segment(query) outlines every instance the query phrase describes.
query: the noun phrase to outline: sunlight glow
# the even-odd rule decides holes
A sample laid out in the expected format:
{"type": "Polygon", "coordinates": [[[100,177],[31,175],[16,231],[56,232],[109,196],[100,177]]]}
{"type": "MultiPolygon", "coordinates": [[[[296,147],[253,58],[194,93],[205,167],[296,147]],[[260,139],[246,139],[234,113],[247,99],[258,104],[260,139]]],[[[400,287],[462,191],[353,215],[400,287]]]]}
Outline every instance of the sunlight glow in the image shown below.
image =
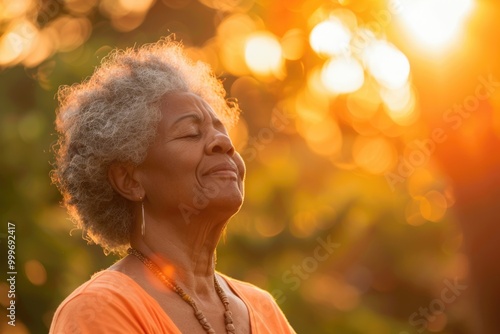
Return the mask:
{"type": "Polygon", "coordinates": [[[15,60],[23,51],[22,44],[20,41],[20,37],[16,34],[11,31],[3,36],[0,40],[0,64],[7,64],[15,60]]]}
{"type": "Polygon", "coordinates": [[[39,32],[35,26],[30,22],[26,20],[22,20],[16,22],[5,30],[7,31],[0,39],[0,65],[6,65],[18,63],[21,60],[30,52],[36,39],[37,39],[39,32]]]}
{"type": "Polygon", "coordinates": [[[377,90],[374,85],[365,81],[364,85],[358,90],[352,94],[348,95],[346,103],[348,111],[355,119],[360,120],[368,120],[372,118],[376,113],[381,102],[381,99],[377,90]]]}
{"type": "Polygon", "coordinates": [[[237,76],[242,76],[250,74],[245,61],[245,50],[247,37],[251,34],[255,32],[257,28],[255,23],[248,15],[239,13],[228,16],[221,22],[217,28],[216,47],[215,49],[220,59],[221,64],[226,71],[237,76]]]}
{"type": "Polygon", "coordinates": [[[282,64],[282,51],[281,46],[277,38],[272,34],[268,32],[260,32],[250,36],[247,40],[245,48],[245,60],[248,66],[255,74],[262,75],[269,75],[278,72],[282,64]]]}
{"type": "Polygon", "coordinates": [[[405,126],[412,124],[417,120],[418,114],[415,109],[416,105],[416,98],[413,89],[407,84],[397,89],[389,89],[381,88],[380,95],[385,105],[385,109],[390,118],[397,124],[405,126]]]}
{"type": "Polygon", "coordinates": [[[22,16],[29,12],[35,4],[35,2],[31,0],[22,0],[12,1],[4,0],[0,2],[0,21],[3,20],[7,21],[7,20],[22,16]]]}
{"type": "Polygon", "coordinates": [[[309,122],[320,122],[326,118],[329,111],[329,100],[327,94],[322,94],[317,92],[307,88],[296,94],[295,107],[297,115],[300,119],[309,122]]]}
{"type": "Polygon", "coordinates": [[[431,190],[423,196],[414,198],[418,201],[421,215],[425,219],[432,222],[439,222],[444,216],[447,210],[447,203],[446,199],[439,191],[431,190]]]}
{"type": "Polygon", "coordinates": [[[317,154],[323,156],[332,157],[338,154],[342,147],[342,134],[338,124],[332,117],[326,116],[323,120],[318,122],[314,122],[298,119],[296,124],[298,132],[304,137],[310,149],[317,154]]]}
{"type": "Polygon", "coordinates": [[[358,136],[353,144],[352,153],[355,163],[368,172],[375,174],[380,174],[388,170],[394,165],[396,157],[396,150],[393,146],[390,141],[382,137],[373,137],[358,136]]]}
{"type": "Polygon", "coordinates": [[[332,18],[326,21],[324,21],[316,25],[312,30],[309,38],[311,47],[317,54],[330,56],[343,54],[348,52],[351,38],[351,32],[340,20],[332,18]]]}
{"type": "Polygon", "coordinates": [[[341,94],[353,92],[357,90],[363,85],[364,79],[364,71],[362,66],[355,58],[334,58],[325,63],[321,73],[321,79],[324,86],[332,93],[341,94]]]}
{"type": "Polygon", "coordinates": [[[119,5],[125,10],[129,12],[146,12],[154,3],[154,1],[152,0],[135,1],[131,0],[118,0],[119,5]]]}
{"type": "Polygon", "coordinates": [[[298,60],[304,55],[306,37],[304,32],[298,28],[289,30],[285,33],[281,40],[281,44],[283,52],[283,58],[290,60],[298,60]]]}
{"type": "Polygon", "coordinates": [[[401,87],[407,83],[410,71],[410,65],[406,56],[393,45],[385,41],[377,41],[368,46],[365,51],[364,56],[366,64],[370,72],[380,85],[390,89],[396,89],[401,87]]]}
{"type": "Polygon", "coordinates": [[[404,0],[401,6],[402,10],[401,15],[404,24],[419,41],[425,45],[434,47],[438,47],[452,40],[457,34],[466,16],[471,10],[473,6],[473,0],[404,0]]]}

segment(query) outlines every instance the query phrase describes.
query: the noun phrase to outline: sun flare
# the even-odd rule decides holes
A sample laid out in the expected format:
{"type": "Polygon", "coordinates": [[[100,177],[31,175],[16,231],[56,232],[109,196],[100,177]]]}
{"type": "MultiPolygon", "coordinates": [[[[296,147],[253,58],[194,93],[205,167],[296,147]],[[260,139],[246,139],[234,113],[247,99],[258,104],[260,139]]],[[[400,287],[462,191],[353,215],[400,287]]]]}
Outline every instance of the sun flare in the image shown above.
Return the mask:
{"type": "Polygon", "coordinates": [[[451,42],[457,37],[463,23],[473,8],[474,0],[403,0],[401,7],[401,18],[403,23],[410,32],[425,46],[435,48],[441,47],[451,42]]]}

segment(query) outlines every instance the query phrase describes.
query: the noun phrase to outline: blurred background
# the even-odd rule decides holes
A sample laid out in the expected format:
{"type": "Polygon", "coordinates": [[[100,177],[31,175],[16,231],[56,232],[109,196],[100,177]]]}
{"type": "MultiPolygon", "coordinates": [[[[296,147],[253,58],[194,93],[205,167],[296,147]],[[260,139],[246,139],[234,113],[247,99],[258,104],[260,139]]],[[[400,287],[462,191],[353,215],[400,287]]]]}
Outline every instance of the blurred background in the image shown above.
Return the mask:
{"type": "Polygon", "coordinates": [[[260,0],[0,0],[0,181],[0,249],[3,263],[0,285],[0,333],[46,333],[59,302],[93,274],[118,260],[115,256],[105,256],[97,245],[87,246],[59,203],[62,198],[49,179],[56,137],[54,127],[57,87],[83,81],[112,49],[141,45],[171,34],[183,42],[191,58],[209,63],[223,82],[229,97],[238,99],[243,111],[240,121],[230,134],[247,164],[246,201],[240,213],[232,221],[218,252],[218,271],[255,284],[273,293],[297,333],[486,333],[483,316],[499,309],[481,300],[489,292],[478,288],[482,272],[490,278],[499,249],[490,247],[485,257],[480,246],[493,244],[500,201],[494,179],[499,166],[496,148],[500,132],[500,3],[494,0],[292,0],[282,1],[260,0]],[[6,280],[7,222],[16,223],[16,327],[7,325],[8,285],[6,280]],[[478,236],[468,244],[468,235],[478,236]]]}

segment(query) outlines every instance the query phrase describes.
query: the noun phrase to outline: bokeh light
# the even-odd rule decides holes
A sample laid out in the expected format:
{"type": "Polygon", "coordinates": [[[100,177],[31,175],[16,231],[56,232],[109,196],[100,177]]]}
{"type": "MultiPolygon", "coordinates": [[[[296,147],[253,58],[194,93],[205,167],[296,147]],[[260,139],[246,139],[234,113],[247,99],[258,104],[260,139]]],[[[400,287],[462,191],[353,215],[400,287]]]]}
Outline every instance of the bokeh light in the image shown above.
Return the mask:
{"type": "MultiPolygon", "coordinates": [[[[199,0],[199,2],[205,5],[210,8],[218,10],[222,12],[244,12],[250,9],[254,4],[255,0],[199,0]]],[[[170,0],[168,0],[162,0],[166,2],[170,0]]],[[[187,0],[181,0],[184,1],[189,1],[187,0]]]]}
{"type": "Polygon", "coordinates": [[[35,1],[31,0],[22,0],[16,1],[2,0],[0,3],[0,22],[5,20],[6,21],[10,19],[21,17],[28,13],[35,5],[35,1]]]}
{"type": "Polygon", "coordinates": [[[269,32],[258,32],[249,36],[246,42],[245,49],[245,61],[252,72],[258,75],[267,76],[273,74],[278,74],[282,64],[282,51],[281,46],[277,38],[269,32]]]}
{"type": "Polygon", "coordinates": [[[351,32],[339,19],[332,17],[331,19],[318,23],[311,31],[309,39],[312,49],[321,55],[332,56],[348,53],[351,36],[351,32]]]}
{"type": "Polygon", "coordinates": [[[267,218],[260,218],[255,221],[255,227],[258,233],[262,236],[266,238],[270,238],[275,236],[282,232],[283,231],[285,227],[285,223],[282,221],[277,221],[267,218]]]}
{"type": "Polygon", "coordinates": [[[445,197],[440,192],[435,190],[431,190],[423,196],[418,196],[414,199],[418,201],[422,217],[427,220],[433,222],[437,222],[441,220],[445,214],[447,210],[448,205],[445,197]]]}
{"type": "Polygon", "coordinates": [[[381,174],[391,168],[392,168],[395,163],[397,150],[393,146],[390,141],[382,137],[372,137],[358,136],[353,145],[352,152],[354,160],[358,166],[370,173],[377,174],[381,174]]]}
{"type": "Polygon", "coordinates": [[[297,125],[297,129],[300,134],[303,135],[308,145],[312,151],[322,156],[331,157],[335,157],[340,151],[342,147],[342,134],[339,125],[333,118],[326,116],[322,121],[316,121],[298,120],[297,125]]]}
{"type": "Polygon", "coordinates": [[[313,89],[305,88],[296,95],[295,100],[295,109],[299,120],[303,120],[309,122],[320,122],[327,117],[329,112],[328,107],[329,101],[327,97],[323,94],[319,94],[313,89]]]}
{"type": "Polygon", "coordinates": [[[346,104],[349,112],[356,120],[369,120],[374,116],[378,109],[381,102],[381,98],[376,86],[372,83],[366,80],[363,85],[363,86],[355,92],[348,95],[346,104]]]}
{"type": "Polygon", "coordinates": [[[33,284],[38,286],[39,285],[44,285],[47,279],[47,274],[44,266],[37,260],[29,260],[24,264],[25,273],[29,281],[33,284]]]}
{"type": "Polygon", "coordinates": [[[401,0],[401,18],[403,23],[412,34],[421,43],[427,47],[433,47],[428,50],[433,50],[441,48],[459,34],[461,26],[465,19],[472,9],[474,4],[474,0],[401,0]]]}
{"type": "Polygon", "coordinates": [[[98,0],[84,0],[86,1],[78,0],[65,0],[65,7],[72,13],[79,15],[84,15],[89,13],[97,4],[98,0]]]}
{"type": "Polygon", "coordinates": [[[304,32],[300,29],[295,28],[287,31],[284,35],[281,40],[281,45],[284,58],[290,60],[299,60],[303,56],[305,49],[306,40],[306,36],[304,32]]]}
{"type": "Polygon", "coordinates": [[[0,38],[0,65],[9,65],[17,63],[23,60],[31,51],[35,41],[39,33],[38,29],[30,21],[23,19],[12,22],[6,29],[6,32],[0,38]]]}
{"type": "Polygon", "coordinates": [[[353,92],[359,89],[363,85],[364,79],[364,71],[362,65],[354,58],[341,57],[339,58],[333,58],[325,63],[321,73],[321,78],[324,85],[330,93],[339,94],[343,94],[353,92]]]}
{"type": "Polygon", "coordinates": [[[255,22],[246,14],[238,13],[227,17],[217,26],[217,43],[221,64],[226,71],[235,75],[246,75],[250,72],[245,60],[245,50],[247,38],[254,32],[257,30],[257,23],[255,22]]]}
{"type": "Polygon", "coordinates": [[[385,109],[390,118],[397,124],[403,126],[407,126],[417,121],[419,114],[416,108],[416,101],[417,99],[413,90],[409,84],[408,84],[396,89],[389,89],[382,87],[380,94],[386,108],[385,109]]]}
{"type": "Polygon", "coordinates": [[[99,8],[102,14],[110,18],[112,26],[119,31],[126,32],[135,29],[143,23],[147,12],[155,2],[155,0],[136,1],[130,0],[101,0],[99,4],[99,8]]]}
{"type": "Polygon", "coordinates": [[[363,54],[367,67],[370,72],[380,85],[390,89],[396,89],[401,87],[407,83],[410,71],[410,65],[406,56],[392,44],[386,41],[379,40],[372,43],[365,49],[363,54]]]}

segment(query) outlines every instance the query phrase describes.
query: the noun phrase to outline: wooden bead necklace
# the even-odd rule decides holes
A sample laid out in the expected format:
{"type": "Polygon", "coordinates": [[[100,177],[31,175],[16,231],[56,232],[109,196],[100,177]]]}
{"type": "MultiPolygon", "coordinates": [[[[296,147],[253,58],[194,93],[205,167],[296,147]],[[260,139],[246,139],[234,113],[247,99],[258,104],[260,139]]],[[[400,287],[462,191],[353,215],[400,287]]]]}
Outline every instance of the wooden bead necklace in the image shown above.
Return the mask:
{"type": "MultiPolygon", "coordinates": [[[[195,316],[205,331],[210,334],[215,334],[215,332],[203,313],[199,309],[194,300],[181,288],[173,281],[168,278],[155,263],[139,251],[133,248],[128,248],[127,253],[135,256],[157,277],[167,286],[180,296],[183,300],[193,308],[195,316]]],[[[236,332],[232,317],[232,313],[229,309],[229,302],[227,296],[222,289],[214,274],[214,283],[215,289],[225,309],[224,317],[226,332],[230,334],[235,334],[236,332]]]]}

